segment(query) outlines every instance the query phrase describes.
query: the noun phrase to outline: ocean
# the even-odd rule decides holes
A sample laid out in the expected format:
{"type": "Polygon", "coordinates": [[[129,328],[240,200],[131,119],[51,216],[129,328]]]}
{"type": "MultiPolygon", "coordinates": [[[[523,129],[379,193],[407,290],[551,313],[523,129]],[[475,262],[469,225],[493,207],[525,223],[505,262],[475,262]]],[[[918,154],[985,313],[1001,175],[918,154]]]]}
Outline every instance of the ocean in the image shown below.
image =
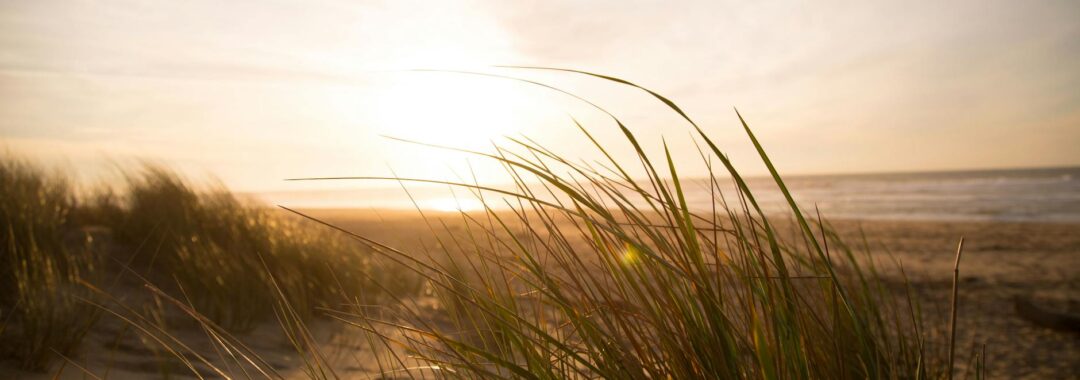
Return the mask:
{"type": "MultiPolygon", "coordinates": [[[[1053,168],[906,173],[789,176],[783,179],[803,209],[812,212],[816,206],[826,219],[963,221],[1076,222],[1080,222],[1080,168],[1053,168]]],[[[418,205],[423,209],[445,211],[479,209],[480,203],[465,190],[449,191],[446,187],[409,186],[415,205],[399,187],[390,187],[256,193],[256,197],[271,203],[300,208],[410,209],[418,205]]],[[[769,177],[753,177],[746,180],[765,213],[789,213],[787,202],[769,177]]],[[[713,194],[706,179],[683,180],[688,204],[691,209],[706,212],[712,208],[713,194]]],[[[720,190],[731,204],[737,203],[737,194],[730,179],[719,178],[720,190]]]]}

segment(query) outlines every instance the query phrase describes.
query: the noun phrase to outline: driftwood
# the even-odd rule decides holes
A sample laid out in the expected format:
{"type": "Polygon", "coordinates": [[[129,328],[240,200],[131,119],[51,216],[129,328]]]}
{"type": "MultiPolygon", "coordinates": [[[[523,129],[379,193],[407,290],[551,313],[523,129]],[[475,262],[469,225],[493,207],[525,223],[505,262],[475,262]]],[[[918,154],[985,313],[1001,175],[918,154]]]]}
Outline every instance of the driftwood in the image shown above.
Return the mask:
{"type": "Polygon", "coordinates": [[[1037,306],[1029,299],[1017,295],[1014,299],[1014,307],[1016,312],[1021,318],[1039,326],[1061,331],[1067,331],[1080,333],[1080,316],[1073,315],[1048,311],[1037,306]]]}

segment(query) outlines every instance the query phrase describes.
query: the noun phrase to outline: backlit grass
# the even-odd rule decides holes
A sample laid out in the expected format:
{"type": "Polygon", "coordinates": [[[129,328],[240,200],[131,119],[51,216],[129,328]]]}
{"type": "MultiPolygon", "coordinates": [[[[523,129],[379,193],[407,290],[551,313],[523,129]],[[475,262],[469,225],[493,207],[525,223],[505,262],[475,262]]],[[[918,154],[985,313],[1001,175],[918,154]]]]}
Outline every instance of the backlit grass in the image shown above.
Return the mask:
{"type": "Polygon", "coordinates": [[[14,360],[17,366],[29,370],[45,370],[60,357],[77,357],[82,341],[104,310],[109,317],[121,317],[157,325],[157,333],[165,333],[163,313],[198,313],[203,320],[227,331],[245,331],[262,322],[274,323],[284,301],[290,306],[290,317],[302,321],[322,314],[316,309],[335,306],[347,299],[371,301],[376,294],[375,281],[387,282],[394,292],[413,293],[419,284],[413,276],[380,267],[363,246],[294,216],[241,199],[221,187],[195,188],[168,170],[150,166],[128,173],[126,185],[117,189],[94,188],[88,196],[79,197],[63,176],[8,157],[0,162],[0,250],[0,315],[1,357],[14,360]],[[132,280],[149,285],[162,294],[147,294],[145,289],[130,286],[132,280]],[[162,296],[186,300],[181,304],[161,304],[162,296]]]}
{"type": "MultiPolygon", "coordinates": [[[[341,319],[374,333],[389,346],[405,346],[409,354],[382,359],[379,366],[433,377],[506,378],[939,378],[952,377],[943,353],[948,341],[929,338],[913,299],[886,290],[874,266],[840,241],[820,219],[811,218],[794,200],[768,156],[745,122],[741,124],[791,207],[787,218],[798,226],[793,234],[778,231],[774,215],[765,215],[743,177],[709,136],[670,100],[619,78],[576,72],[644,90],[684,118],[698,138],[714,206],[712,210],[689,210],[684,182],[666,145],[660,141],[641,141],[611,114],[625,141],[596,141],[583,126],[582,132],[608,160],[588,165],[529,141],[515,140],[491,153],[469,152],[504,165],[517,187],[509,192],[462,182],[448,184],[469,190],[488,207],[486,214],[461,214],[474,232],[440,242],[450,248],[447,260],[425,260],[425,252],[404,252],[377,242],[378,237],[354,236],[380,254],[408,264],[432,286],[450,326],[438,323],[438,316],[411,313],[405,300],[395,319],[355,312],[341,319]],[[638,154],[634,157],[613,157],[607,153],[613,144],[630,144],[638,154]],[[661,145],[666,156],[650,157],[644,153],[646,145],[661,145]],[[721,194],[719,181],[734,181],[737,194],[721,194]],[[629,168],[645,168],[645,179],[631,177],[629,168]],[[497,211],[499,201],[509,197],[510,212],[497,211]]],[[[397,181],[447,183],[420,179],[393,178],[397,181]]]]}
{"type": "Polygon", "coordinates": [[[90,236],[72,228],[69,217],[74,205],[71,187],[61,176],[49,173],[28,163],[0,157],[0,229],[0,337],[2,353],[23,368],[41,370],[60,355],[73,355],[82,339],[97,318],[95,309],[78,299],[90,294],[79,282],[96,280],[99,265],[90,236]]]}
{"type": "MultiPolygon", "coordinates": [[[[327,307],[340,302],[346,296],[363,298],[375,289],[371,281],[393,273],[376,270],[366,248],[344,237],[264,206],[240,199],[223,188],[196,189],[171,172],[157,167],[147,167],[129,175],[126,188],[119,191],[122,197],[98,197],[117,200],[114,205],[96,205],[98,210],[119,209],[109,222],[118,242],[128,247],[143,247],[131,264],[135,268],[146,268],[148,277],[164,289],[171,289],[177,284],[189,293],[194,308],[216,322],[231,329],[245,330],[260,321],[273,320],[276,297],[270,279],[274,277],[288,300],[305,319],[311,317],[316,307],[327,307]]],[[[402,276],[391,286],[406,292],[417,284],[402,276]]]]}
{"type": "MultiPolygon", "coordinates": [[[[457,214],[463,229],[426,218],[434,244],[417,250],[391,246],[378,236],[361,236],[293,209],[292,219],[249,203],[220,188],[195,188],[170,171],[151,167],[130,174],[125,188],[103,193],[81,208],[81,219],[109,226],[123,257],[122,271],[138,274],[162,310],[170,308],[201,325],[215,352],[198,352],[157,317],[87,284],[109,302],[93,302],[108,315],[125,320],[158,351],[173,357],[193,374],[240,377],[282,377],[335,378],[341,375],[312,332],[313,317],[321,314],[367,333],[363,357],[374,361],[382,375],[445,378],[626,378],[735,378],[758,379],[821,378],[951,378],[951,341],[927,330],[911,292],[887,288],[874,261],[846,245],[819,215],[800,208],[741,114],[738,120],[790,206],[787,215],[768,215],[761,209],[753,191],[718,145],[671,100],[619,78],[571,71],[646,91],[688,122],[707,172],[690,174],[679,169],[664,141],[641,141],[619,119],[602,109],[624,136],[620,141],[599,141],[580,123],[581,133],[606,160],[588,164],[527,139],[515,139],[491,152],[467,152],[504,165],[512,189],[412,178],[331,178],[444,184],[471,193],[485,210],[457,214]],[[296,352],[300,371],[284,374],[261,357],[236,332],[274,318],[296,352]],[[708,186],[713,202],[707,210],[688,208],[688,186],[708,186]],[[629,144],[637,155],[617,158],[609,153],[616,144],[629,144]],[[721,193],[721,181],[733,181],[736,193],[721,193]],[[664,156],[648,156],[646,149],[663,148],[664,156]]],[[[63,225],[54,218],[45,218],[44,226],[63,225]]],[[[541,83],[524,81],[572,95],[541,83]]]]}

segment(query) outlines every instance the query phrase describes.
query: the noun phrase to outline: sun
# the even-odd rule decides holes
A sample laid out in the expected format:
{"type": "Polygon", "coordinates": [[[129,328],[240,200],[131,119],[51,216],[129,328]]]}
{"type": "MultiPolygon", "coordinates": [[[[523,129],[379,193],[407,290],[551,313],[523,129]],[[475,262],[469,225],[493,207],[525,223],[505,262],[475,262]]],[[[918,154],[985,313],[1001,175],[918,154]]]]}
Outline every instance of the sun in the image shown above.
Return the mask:
{"type": "Polygon", "coordinates": [[[416,141],[469,149],[481,148],[504,136],[522,133],[530,122],[528,115],[534,111],[535,103],[530,101],[521,84],[510,81],[464,74],[436,72],[407,72],[385,85],[376,98],[375,117],[376,131],[382,135],[416,141]]]}

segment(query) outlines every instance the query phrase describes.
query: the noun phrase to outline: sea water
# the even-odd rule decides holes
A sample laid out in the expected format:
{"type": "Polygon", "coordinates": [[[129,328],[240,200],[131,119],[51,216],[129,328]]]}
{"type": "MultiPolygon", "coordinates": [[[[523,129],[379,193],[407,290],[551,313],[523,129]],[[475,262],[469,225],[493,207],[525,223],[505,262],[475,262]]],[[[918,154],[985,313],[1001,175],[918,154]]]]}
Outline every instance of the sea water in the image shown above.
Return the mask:
{"type": "MultiPolygon", "coordinates": [[[[787,176],[784,180],[800,207],[813,216],[818,209],[826,219],[969,221],[1080,222],[1080,167],[1074,168],[1058,168],[867,174],[787,176]]],[[[261,193],[257,196],[272,203],[301,208],[421,209],[441,211],[465,210],[470,211],[481,209],[481,204],[468,190],[458,189],[452,193],[445,187],[405,185],[410,189],[408,196],[398,185],[319,191],[261,193]]],[[[683,179],[683,185],[689,208],[704,213],[710,212],[714,205],[721,208],[721,195],[729,207],[741,208],[738,194],[731,178],[716,178],[716,184],[707,179],[683,179]]],[[[750,177],[747,182],[757,202],[765,213],[790,213],[790,207],[771,177],[750,177]]],[[[496,209],[509,207],[506,202],[516,205],[516,201],[488,194],[485,201],[496,209]]],[[[645,205],[639,199],[638,206],[645,205]]]]}
{"type": "MultiPolygon", "coordinates": [[[[1027,169],[846,175],[793,176],[783,179],[802,210],[814,212],[816,206],[829,219],[906,220],[971,221],[1023,221],[1080,222],[1080,168],[1054,168],[1050,169],[1027,169]]],[[[747,181],[763,210],[768,213],[789,212],[790,208],[771,178],[758,177],[747,181]]],[[[698,180],[696,191],[686,191],[691,209],[701,209],[709,207],[712,192],[705,182],[698,180]]],[[[733,185],[720,186],[729,202],[734,194],[733,185]]]]}

